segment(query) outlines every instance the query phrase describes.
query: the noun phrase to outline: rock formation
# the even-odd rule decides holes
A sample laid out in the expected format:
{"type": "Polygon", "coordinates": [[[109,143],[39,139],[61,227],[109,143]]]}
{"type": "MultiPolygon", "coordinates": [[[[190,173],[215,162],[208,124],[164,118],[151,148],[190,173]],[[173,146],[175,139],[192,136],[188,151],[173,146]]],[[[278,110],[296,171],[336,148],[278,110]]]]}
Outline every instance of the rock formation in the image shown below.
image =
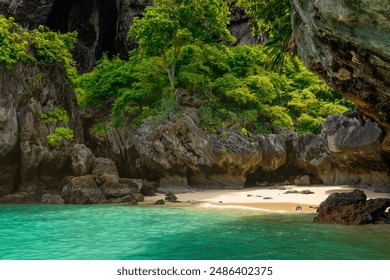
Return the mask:
{"type": "Polygon", "coordinates": [[[354,117],[350,117],[346,115],[338,115],[336,116],[329,116],[323,127],[322,131],[320,135],[294,137],[293,140],[296,153],[296,162],[299,167],[314,175],[326,184],[381,185],[387,186],[387,190],[390,191],[389,160],[389,155],[381,149],[381,145],[383,137],[383,132],[377,123],[362,116],[354,117]]]}
{"type": "Polygon", "coordinates": [[[6,195],[17,192],[42,192],[48,186],[56,189],[60,180],[71,173],[69,166],[70,158],[69,154],[72,143],[66,143],[59,149],[51,148],[46,138],[50,134],[54,132],[56,124],[44,123],[40,117],[42,113],[46,113],[56,108],[63,108],[69,116],[69,122],[60,125],[72,129],[74,133],[74,142],[83,142],[83,133],[79,117],[79,113],[74,92],[57,64],[49,65],[40,69],[35,66],[17,64],[11,70],[7,70],[0,66],[0,197],[6,195]]]}
{"type": "Polygon", "coordinates": [[[387,133],[382,143],[383,151],[390,152],[390,52],[389,48],[390,42],[389,4],[378,0],[361,1],[333,0],[326,1],[308,0],[292,0],[293,9],[292,20],[295,40],[298,53],[307,67],[318,74],[325,82],[357,105],[364,113],[372,118],[385,128],[387,133]]]}
{"type": "MultiPolygon", "coordinates": [[[[142,187],[142,181],[120,178],[115,164],[112,160],[105,158],[96,158],[92,152],[84,145],[83,132],[74,91],[57,63],[41,67],[25,64],[16,64],[9,70],[0,66],[0,203],[51,203],[55,204],[68,203],[101,203],[114,198],[119,199],[132,195],[139,194],[142,187]],[[74,136],[72,140],[63,140],[58,146],[51,146],[46,137],[53,133],[58,126],[65,127],[73,130],[74,136]],[[42,115],[51,112],[56,108],[60,108],[65,111],[70,120],[59,123],[44,122],[42,115]]],[[[133,203],[136,199],[132,196],[130,202],[128,198],[123,201],[133,203]]]]}
{"type": "Polygon", "coordinates": [[[323,202],[322,202],[317,210],[318,215],[314,218],[314,222],[319,223],[341,224],[346,225],[357,225],[373,223],[390,223],[390,213],[385,211],[390,205],[390,199],[381,198],[377,199],[369,199],[368,201],[364,192],[360,190],[355,190],[350,193],[333,193],[323,202]]]}

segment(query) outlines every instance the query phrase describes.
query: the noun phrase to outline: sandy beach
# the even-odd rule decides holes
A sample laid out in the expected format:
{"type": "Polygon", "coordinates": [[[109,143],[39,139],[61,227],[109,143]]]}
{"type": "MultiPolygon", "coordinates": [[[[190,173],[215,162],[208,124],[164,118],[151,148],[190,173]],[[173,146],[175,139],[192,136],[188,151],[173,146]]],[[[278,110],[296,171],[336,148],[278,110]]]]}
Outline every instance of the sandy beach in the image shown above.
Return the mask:
{"type": "MultiPolygon", "coordinates": [[[[219,208],[252,208],[266,211],[287,212],[296,212],[297,205],[301,207],[303,213],[314,213],[321,202],[325,200],[330,194],[337,192],[351,192],[354,188],[350,186],[329,186],[325,185],[305,186],[297,186],[291,185],[289,186],[279,186],[259,187],[247,188],[239,190],[208,190],[185,193],[176,193],[179,202],[172,203],[167,201],[165,205],[175,205],[179,206],[179,203],[192,204],[200,207],[219,208]],[[307,190],[314,193],[308,194],[301,194],[307,190]],[[297,193],[291,193],[287,194],[288,191],[297,193]]],[[[363,189],[368,198],[390,198],[390,193],[376,193],[367,189],[363,189]]],[[[165,195],[162,193],[152,197],[145,197],[145,202],[141,203],[149,205],[153,204],[160,199],[164,199],[165,195]]]]}

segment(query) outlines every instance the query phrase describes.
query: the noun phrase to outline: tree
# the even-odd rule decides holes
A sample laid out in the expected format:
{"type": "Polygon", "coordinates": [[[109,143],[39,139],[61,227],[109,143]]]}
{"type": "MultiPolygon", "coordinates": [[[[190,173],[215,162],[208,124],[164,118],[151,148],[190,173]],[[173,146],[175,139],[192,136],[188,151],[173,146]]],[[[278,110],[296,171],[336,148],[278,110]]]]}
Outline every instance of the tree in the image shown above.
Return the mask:
{"type": "Polygon", "coordinates": [[[291,52],[293,45],[291,19],[291,5],[290,0],[237,0],[236,5],[244,9],[246,13],[251,16],[251,21],[250,21],[254,34],[259,35],[267,34],[270,35],[266,44],[268,48],[267,52],[269,57],[269,63],[273,69],[277,69],[280,70],[282,65],[285,63],[286,55],[291,52]]]}
{"type": "Polygon", "coordinates": [[[142,18],[136,18],[129,31],[129,36],[138,39],[139,50],[147,56],[162,56],[163,67],[168,76],[171,88],[175,90],[176,64],[182,49],[184,45],[195,42],[200,43],[209,43],[218,42],[229,43],[234,41],[227,28],[229,21],[230,14],[228,4],[223,0],[155,0],[153,6],[147,7],[142,18]]]}

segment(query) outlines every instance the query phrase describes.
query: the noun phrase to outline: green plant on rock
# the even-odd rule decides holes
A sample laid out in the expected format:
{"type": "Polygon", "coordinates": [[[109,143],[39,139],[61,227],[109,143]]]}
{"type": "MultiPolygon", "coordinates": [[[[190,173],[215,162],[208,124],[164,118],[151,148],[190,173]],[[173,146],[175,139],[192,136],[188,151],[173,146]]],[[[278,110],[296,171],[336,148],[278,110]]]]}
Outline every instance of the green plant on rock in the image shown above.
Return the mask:
{"type": "Polygon", "coordinates": [[[73,130],[63,127],[56,127],[55,131],[54,133],[47,136],[47,138],[48,144],[54,148],[58,148],[63,141],[68,140],[66,141],[71,141],[74,139],[74,135],[73,130]]]}
{"type": "Polygon", "coordinates": [[[106,130],[104,124],[100,123],[96,123],[98,124],[95,124],[89,128],[89,133],[98,137],[101,137],[105,135],[106,134],[106,130]]]}
{"type": "Polygon", "coordinates": [[[25,34],[20,26],[15,23],[13,18],[6,19],[2,14],[0,16],[0,65],[4,65],[8,69],[17,62],[26,60],[28,56],[27,55],[27,50],[28,42],[25,34]]]}
{"type": "Polygon", "coordinates": [[[56,107],[54,109],[46,113],[44,113],[40,114],[40,118],[43,122],[47,124],[52,123],[65,123],[69,121],[69,117],[67,112],[65,109],[56,107]]]}
{"type": "Polygon", "coordinates": [[[43,123],[48,124],[55,124],[55,132],[47,136],[47,141],[50,146],[54,148],[58,148],[65,141],[72,141],[74,138],[74,134],[73,130],[62,126],[57,126],[60,124],[66,125],[69,121],[69,117],[67,112],[64,108],[55,107],[54,109],[46,113],[40,114],[40,118],[43,123]]]}
{"type": "Polygon", "coordinates": [[[32,63],[42,65],[51,63],[57,61],[68,78],[72,81],[77,75],[76,64],[72,57],[72,53],[77,37],[77,32],[63,34],[54,32],[43,26],[40,26],[32,31],[26,31],[16,23],[12,17],[8,19],[0,14],[0,65],[4,65],[8,70],[14,64],[18,62],[27,63],[32,63]]]}

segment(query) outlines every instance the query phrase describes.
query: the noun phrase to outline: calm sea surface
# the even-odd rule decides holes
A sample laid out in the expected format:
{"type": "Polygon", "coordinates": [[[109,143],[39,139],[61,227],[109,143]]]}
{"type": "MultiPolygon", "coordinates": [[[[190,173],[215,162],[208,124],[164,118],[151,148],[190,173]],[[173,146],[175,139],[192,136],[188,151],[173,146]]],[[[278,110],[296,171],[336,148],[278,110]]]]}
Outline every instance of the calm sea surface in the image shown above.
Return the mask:
{"type": "Polygon", "coordinates": [[[62,260],[66,259],[117,260],[181,259],[185,260],[194,259],[227,259],[231,260],[256,259],[286,260],[303,259],[317,260],[322,259],[390,259],[390,226],[380,225],[354,226],[324,225],[312,223],[313,215],[299,213],[289,214],[271,213],[251,210],[227,209],[220,210],[191,207],[174,208],[170,207],[107,205],[76,206],[72,205],[54,206],[50,205],[0,205],[0,259],[35,260],[62,260]]]}

